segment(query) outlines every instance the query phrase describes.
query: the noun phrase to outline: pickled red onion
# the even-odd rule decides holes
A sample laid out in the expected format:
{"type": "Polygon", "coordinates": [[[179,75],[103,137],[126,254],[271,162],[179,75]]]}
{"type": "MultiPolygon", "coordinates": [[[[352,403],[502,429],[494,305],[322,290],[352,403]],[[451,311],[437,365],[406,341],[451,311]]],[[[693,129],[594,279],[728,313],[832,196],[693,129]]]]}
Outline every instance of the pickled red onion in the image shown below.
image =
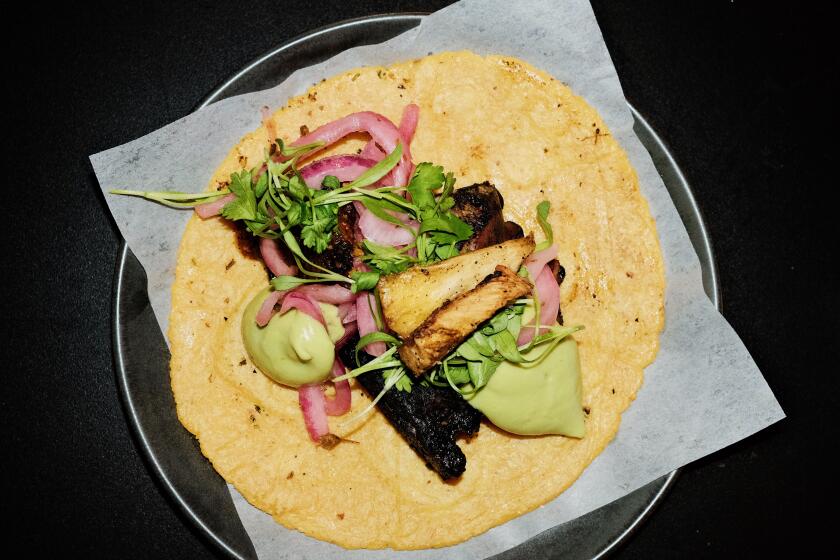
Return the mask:
{"type": "Polygon", "coordinates": [[[294,276],[298,271],[297,267],[287,263],[278,243],[276,239],[260,238],[259,249],[262,257],[266,265],[275,276],[294,276]]]}
{"type": "Polygon", "coordinates": [[[558,249],[556,245],[552,245],[547,248],[537,252],[533,253],[525,260],[524,264],[530,275],[530,278],[534,281],[547,263],[557,257],[558,249]]]}
{"type": "MultiPolygon", "coordinates": [[[[362,234],[363,238],[382,245],[394,246],[411,244],[414,240],[414,234],[407,229],[381,219],[365,208],[361,203],[355,202],[354,204],[359,216],[357,224],[362,234]]],[[[405,214],[391,213],[406,225],[416,230],[420,226],[417,222],[408,218],[405,214]]]]}
{"type": "Polygon", "coordinates": [[[326,322],[321,311],[320,307],[317,302],[308,295],[296,292],[289,292],[283,299],[279,313],[281,314],[291,309],[297,309],[316,320],[326,327],[326,322]]]}
{"type": "Polygon", "coordinates": [[[281,291],[271,291],[261,305],[256,315],[256,324],[261,327],[266,326],[274,314],[274,308],[278,300],[282,297],[285,292],[281,291]]]}
{"type": "Polygon", "coordinates": [[[219,214],[224,206],[236,199],[236,194],[231,193],[213,201],[197,205],[194,208],[195,212],[203,219],[209,218],[219,214]]]}
{"type": "Polygon", "coordinates": [[[370,140],[364,147],[358,156],[368,159],[370,159],[377,162],[382,160],[385,156],[385,154],[376,144],[374,140],[370,140]]]}
{"type": "Polygon", "coordinates": [[[298,388],[299,398],[299,404],[303,414],[306,427],[311,439],[316,442],[320,442],[321,437],[329,434],[329,428],[326,409],[327,403],[323,387],[320,383],[314,384],[304,385],[298,388]]]}
{"type": "Polygon", "coordinates": [[[335,176],[342,182],[353,181],[372,166],[376,164],[377,160],[367,158],[360,155],[335,155],[318,160],[304,167],[300,171],[301,176],[309,187],[313,189],[321,189],[321,184],[324,178],[329,175],[335,176]]]}
{"type": "Polygon", "coordinates": [[[357,333],[358,329],[356,320],[343,325],[345,331],[343,336],[335,343],[336,350],[340,349],[351,337],[357,333]]]}
{"type": "MultiPolygon", "coordinates": [[[[554,275],[548,266],[544,265],[535,282],[535,291],[540,303],[540,310],[539,325],[552,325],[556,320],[559,309],[560,295],[559,286],[554,275]]],[[[521,345],[529,343],[535,336],[535,330],[534,326],[523,326],[518,336],[517,345],[521,345]]]]}
{"type": "MultiPolygon", "coordinates": [[[[412,140],[419,120],[419,107],[415,104],[409,104],[404,109],[398,129],[402,138],[404,145],[410,146],[412,140]]],[[[374,140],[370,140],[365,146],[359,155],[363,157],[372,159],[378,162],[386,155],[374,140]]]]}
{"type": "Polygon", "coordinates": [[[398,129],[406,145],[410,145],[414,135],[419,119],[419,106],[413,103],[408,105],[404,109],[398,129]]]}
{"type": "Polygon", "coordinates": [[[293,293],[297,293],[306,294],[316,301],[335,305],[346,304],[355,301],[355,295],[348,289],[336,284],[308,284],[295,289],[293,293]]]}
{"type": "MultiPolygon", "coordinates": [[[[402,137],[400,132],[392,122],[380,114],[369,111],[365,111],[351,114],[321,126],[314,131],[293,142],[291,146],[300,146],[316,142],[324,142],[322,149],[328,147],[349,134],[357,132],[367,132],[376,143],[388,153],[392,152],[401,141],[402,137]]],[[[403,145],[403,153],[400,161],[393,170],[394,186],[406,186],[411,172],[411,160],[410,149],[408,145],[403,145]]]]}
{"type": "Polygon", "coordinates": [[[350,323],[356,321],[356,312],[355,297],[352,302],[342,303],[338,306],[338,310],[339,316],[343,324],[350,323]]]}
{"type": "MultiPolygon", "coordinates": [[[[350,410],[351,402],[351,394],[348,380],[334,382],[335,391],[335,395],[333,399],[325,398],[325,410],[327,415],[334,416],[339,416],[344,414],[350,410]]],[[[345,367],[336,356],[331,372],[332,377],[338,377],[346,373],[345,367]]]]}

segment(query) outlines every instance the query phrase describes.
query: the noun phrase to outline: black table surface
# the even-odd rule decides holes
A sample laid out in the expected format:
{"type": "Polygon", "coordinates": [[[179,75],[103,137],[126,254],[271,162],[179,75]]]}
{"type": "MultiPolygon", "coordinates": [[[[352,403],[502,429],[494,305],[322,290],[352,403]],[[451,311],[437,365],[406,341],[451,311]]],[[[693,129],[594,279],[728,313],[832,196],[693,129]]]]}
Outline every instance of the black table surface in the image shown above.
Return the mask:
{"type": "MultiPolygon", "coordinates": [[[[5,105],[3,145],[7,171],[3,279],[2,362],[7,364],[2,388],[3,477],[3,530],[35,557],[58,551],[122,558],[222,557],[175,509],[137,450],[115,388],[110,331],[113,276],[119,240],[86,156],[140,136],[187,114],[208,92],[252,59],[302,32],[343,19],[377,13],[436,10],[448,2],[372,1],[348,2],[155,2],[108,3],[64,13],[33,4],[17,8],[32,12],[10,21],[3,39],[6,89],[14,99],[5,105]]],[[[595,11],[627,96],[666,141],[692,185],[712,237],[721,279],[723,312],[745,342],[789,417],[752,437],[686,467],[662,506],[614,556],[621,558],[680,557],[748,557],[777,550],[794,541],[804,554],[809,512],[826,492],[815,480],[816,465],[833,443],[832,396],[838,384],[828,359],[838,346],[836,249],[838,237],[829,194],[838,182],[828,174],[838,142],[823,135],[837,123],[828,105],[837,77],[837,60],[830,60],[830,16],[803,4],[781,10],[738,2],[717,2],[694,6],[668,1],[623,3],[596,1],[595,11]]]]}

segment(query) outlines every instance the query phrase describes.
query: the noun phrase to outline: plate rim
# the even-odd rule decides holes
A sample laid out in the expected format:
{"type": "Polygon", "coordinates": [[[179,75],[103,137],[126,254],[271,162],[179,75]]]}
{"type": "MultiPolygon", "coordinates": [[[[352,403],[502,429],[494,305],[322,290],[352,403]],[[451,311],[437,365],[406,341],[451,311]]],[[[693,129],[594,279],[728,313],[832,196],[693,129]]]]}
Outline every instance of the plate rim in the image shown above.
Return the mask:
{"type": "MultiPolygon", "coordinates": [[[[166,474],[156,457],[140,420],[129,386],[121,333],[120,307],[122,291],[130,249],[121,235],[114,273],[111,322],[112,347],[119,396],[133,436],[138,439],[141,453],[168,495],[199,532],[220,550],[237,559],[243,558],[201,520],[166,474]]],[[[635,122],[641,126],[666,158],[666,163],[675,173],[677,182],[681,183],[685,200],[681,203],[696,221],[696,234],[689,236],[700,261],[705,291],[717,310],[721,311],[721,291],[715,253],[703,213],[698,205],[692,188],[667,145],[647,120],[631,103],[626,101],[635,122]]],[[[218,85],[196,105],[190,114],[222,98],[223,93],[253,70],[279,54],[298,45],[352,26],[391,21],[421,21],[429,12],[399,12],[374,14],[335,22],[310,30],[282,43],[248,63],[218,85]]],[[[607,545],[591,558],[595,560],[606,557],[627,541],[653,513],[673,486],[682,468],[678,468],[658,479],[663,484],[628,526],[609,541],[607,545]]],[[[684,226],[689,229],[681,213],[684,226]]]]}

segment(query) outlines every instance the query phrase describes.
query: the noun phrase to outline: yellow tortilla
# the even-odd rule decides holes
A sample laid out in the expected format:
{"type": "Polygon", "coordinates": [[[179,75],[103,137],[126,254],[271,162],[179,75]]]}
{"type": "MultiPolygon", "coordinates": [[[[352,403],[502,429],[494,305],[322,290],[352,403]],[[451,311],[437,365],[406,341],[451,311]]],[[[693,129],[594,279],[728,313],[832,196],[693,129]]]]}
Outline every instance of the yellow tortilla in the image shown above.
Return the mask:
{"type": "MultiPolygon", "coordinates": [[[[249,362],[240,337],[239,317],[251,297],[268,283],[261,263],[240,253],[235,231],[221,219],[190,219],[180,247],[170,316],[171,376],[179,419],[196,436],[215,469],[249,501],[287,527],[348,548],[418,549],[456,544],[548,502],[568,488],[617,433],[621,415],[643,382],[643,368],[654,360],[664,319],[664,274],[655,225],[626,156],[596,112],[560,82],[520,60],[455,51],[381,68],[360,68],[323,81],[275,113],[270,122],[279,138],[297,139],[300,126],[315,127],[355,111],[374,110],[397,122],[406,103],[420,105],[420,122],[411,149],[414,162],[430,161],[454,172],[460,187],[487,180],[499,188],[505,199],[505,217],[540,236],[534,209],[543,198],[552,201],[551,221],[566,277],[561,288],[561,307],[566,324],[584,324],[587,329],[577,334],[583,374],[583,404],[588,413],[585,438],[512,436],[484,423],[477,437],[460,444],[467,457],[467,471],[457,483],[442,483],[377,411],[350,431],[338,427],[342,419],[330,418],[331,430],[359,443],[343,443],[329,451],[314,445],[307,436],[295,391],[272,382],[249,362]]],[[[264,126],[242,138],[213,176],[210,189],[227,180],[231,172],[258,164],[273,135],[264,126]]],[[[330,149],[328,153],[352,153],[365,144],[361,134],[330,149]]],[[[354,413],[370,402],[358,385],[352,391],[354,413]]]]}

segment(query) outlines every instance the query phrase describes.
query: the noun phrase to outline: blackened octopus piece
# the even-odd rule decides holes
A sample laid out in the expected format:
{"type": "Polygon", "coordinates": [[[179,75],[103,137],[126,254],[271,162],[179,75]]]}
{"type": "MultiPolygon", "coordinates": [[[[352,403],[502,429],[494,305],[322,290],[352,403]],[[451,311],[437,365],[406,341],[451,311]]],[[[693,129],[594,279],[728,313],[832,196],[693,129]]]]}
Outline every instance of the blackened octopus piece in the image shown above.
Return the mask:
{"type": "MultiPolygon", "coordinates": [[[[455,479],[462,475],[466,467],[466,457],[454,440],[461,435],[472,436],[478,433],[482,416],[481,412],[473,408],[457,393],[448,387],[424,386],[416,379],[409,393],[392,388],[386,392],[376,406],[422,459],[445,480],[455,479]]],[[[355,377],[372,399],[383,390],[385,381],[380,371],[371,371],[355,377]]],[[[354,349],[359,339],[357,334],[345,343],[338,354],[345,365],[355,366],[354,349]]],[[[374,358],[361,350],[359,354],[360,363],[365,364],[374,358]]]]}

